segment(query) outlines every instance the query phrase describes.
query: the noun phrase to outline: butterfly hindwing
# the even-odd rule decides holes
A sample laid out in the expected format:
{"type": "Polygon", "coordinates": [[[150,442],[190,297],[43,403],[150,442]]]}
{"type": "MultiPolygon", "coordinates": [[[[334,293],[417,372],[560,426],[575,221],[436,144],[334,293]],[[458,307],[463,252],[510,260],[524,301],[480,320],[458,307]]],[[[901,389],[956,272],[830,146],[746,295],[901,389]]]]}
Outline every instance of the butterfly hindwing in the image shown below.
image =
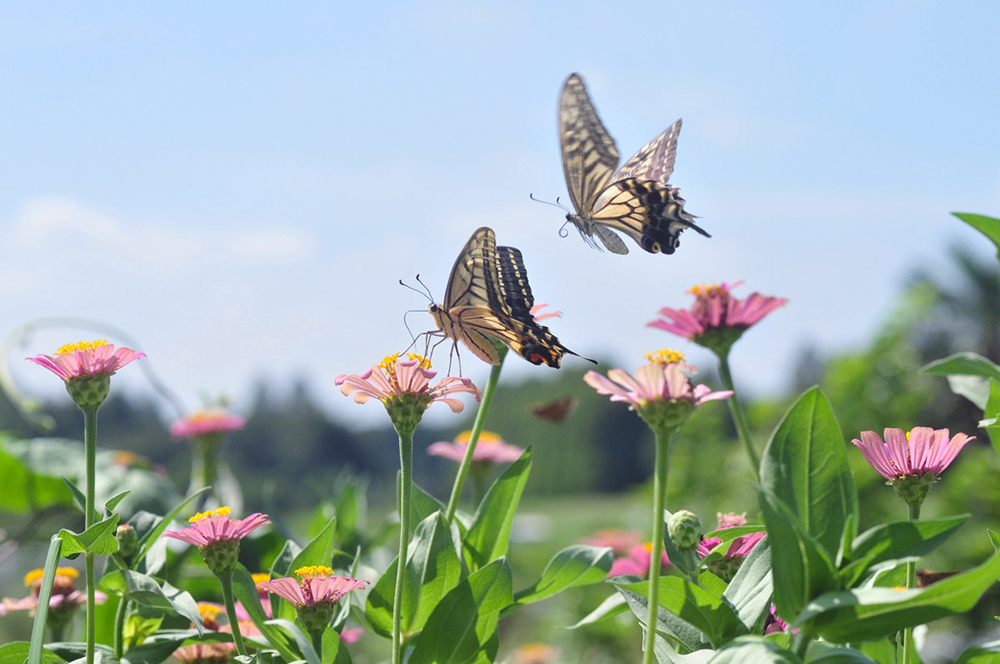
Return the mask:
{"type": "Polygon", "coordinates": [[[618,181],[630,178],[645,180],[650,180],[666,184],[673,171],[676,156],[677,142],[682,125],[682,119],[678,120],[656,137],[645,145],[614,174],[611,181],[618,181]]]}

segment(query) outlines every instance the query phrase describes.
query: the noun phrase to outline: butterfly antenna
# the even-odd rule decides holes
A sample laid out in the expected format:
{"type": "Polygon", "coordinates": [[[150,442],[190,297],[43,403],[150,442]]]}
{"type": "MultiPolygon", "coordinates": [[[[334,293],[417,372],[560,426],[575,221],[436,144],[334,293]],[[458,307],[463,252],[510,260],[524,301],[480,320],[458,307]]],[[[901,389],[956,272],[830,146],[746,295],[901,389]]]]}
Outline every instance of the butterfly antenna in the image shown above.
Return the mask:
{"type": "Polygon", "coordinates": [[[398,283],[408,289],[418,293],[427,298],[433,303],[433,299],[430,293],[425,284],[421,282],[417,274],[416,280],[423,286],[425,290],[418,289],[406,284],[400,279],[398,283]]]}
{"type": "Polygon", "coordinates": [[[536,198],[532,195],[534,194],[529,194],[529,198],[534,201],[548,205],[557,207],[561,209],[568,214],[571,214],[571,210],[570,210],[560,203],[560,199],[557,197],[555,203],[536,198]]]}
{"type": "Polygon", "coordinates": [[[416,276],[416,281],[423,287],[426,292],[427,297],[431,300],[433,304],[434,300],[432,293],[427,285],[420,279],[420,275],[418,273],[416,276]]]}

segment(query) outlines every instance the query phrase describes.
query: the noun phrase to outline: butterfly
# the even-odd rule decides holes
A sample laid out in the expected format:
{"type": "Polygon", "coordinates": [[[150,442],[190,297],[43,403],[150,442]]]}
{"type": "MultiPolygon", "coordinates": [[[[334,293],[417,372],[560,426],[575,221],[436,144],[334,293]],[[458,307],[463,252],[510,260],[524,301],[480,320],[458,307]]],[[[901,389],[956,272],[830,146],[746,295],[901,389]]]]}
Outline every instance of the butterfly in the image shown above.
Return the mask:
{"type": "Polygon", "coordinates": [[[566,396],[549,402],[531,404],[529,407],[530,412],[541,420],[557,424],[565,420],[576,405],[576,400],[570,396],[566,396]]]}
{"type": "Polygon", "coordinates": [[[628,249],[615,230],[630,237],[648,252],[672,254],[678,246],[680,232],[689,227],[709,238],[708,233],[694,223],[695,217],[686,212],[678,188],[667,183],[673,170],[681,119],[676,122],[644,146],[619,169],[619,151],[614,141],[599,119],[580,76],[572,73],[564,85],[559,102],[559,131],[565,178],[575,212],[567,213],[566,220],[574,224],[586,242],[596,248],[595,235],[610,252],[627,255],[628,249]]]}
{"type": "Polygon", "coordinates": [[[536,322],[530,312],[534,302],[521,253],[517,248],[496,245],[494,232],[489,227],[481,227],[475,231],[454,262],[442,305],[431,303],[429,311],[439,330],[428,334],[463,342],[478,358],[492,365],[500,365],[500,355],[491,338],[504,343],[535,366],[542,363],[558,368],[564,354],[579,356],[562,345],[548,328],[536,322]]]}

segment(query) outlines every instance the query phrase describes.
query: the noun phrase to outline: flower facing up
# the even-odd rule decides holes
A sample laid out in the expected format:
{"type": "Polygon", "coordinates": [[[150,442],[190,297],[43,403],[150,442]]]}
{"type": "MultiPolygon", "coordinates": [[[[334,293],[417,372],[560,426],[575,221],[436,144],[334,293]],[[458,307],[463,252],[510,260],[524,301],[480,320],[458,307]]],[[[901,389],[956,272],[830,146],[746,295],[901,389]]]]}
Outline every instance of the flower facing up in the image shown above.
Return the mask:
{"type": "Polygon", "coordinates": [[[50,370],[64,380],[67,390],[75,403],[82,408],[100,408],[108,394],[111,375],[134,360],[145,357],[145,353],[138,353],[130,349],[123,347],[117,349],[105,340],[82,342],[65,345],[56,350],[54,356],[38,355],[27,359],[50,370]]]}
{"type": "Polygon", "coordinates": [[[888,480],[902,499],[912,506],[918,506],[922,503],[930,488],[966,444],[975,438],[960,432],[949,438],[949,429],[934,430],[928,427],[917,427],[908,432],[895,428],[884,429],[885,442],[873,431],[861,432],[861,439],[852,441],[861,451],[871,466],[888,480]]]}
{"type": "Polygon", "coordinates": [[[206,563],[215,574],[220,575],[231,572],[238,562],[239,544],[241,539],[260,526],[270,523],[266,515],[255,513],[243,519],[230,519],[228,515],[232,511],[227,506],[208,512],[200,513],[188,520],[193,525],[180,531],[166,531],[162,536],[178,539],[198,547],[206,563]]]}
{"type": "Polygon", "coordinates": [[[683,362],[683,355],[671,350],[664,350],[654,353],[647,353],[646,357],[649,362],[636,370],[634,377],[620,369],[611,369],[606,377],[589,370],[584,377],[586,383],[597,390],[599,394],[610,395],[611,400],[628,403],[654,430],[673,431],[683,423],[695,408],[707,401],[725,399],[732,395],[731,391],[712,392],[708,386],[692,384],[688,373],[695,373],[695,368],[683,362]]]}
{"type": "Polygon", "coordinates": [[[170,428],[171,434],[177,438],[193,438],[203,436],[211,436],[242,429],[245,425],[245,418],[238,416],[232,415],[221,409],[207,409],[194,412],[184,419],[173,423],[170,428]]]}
{"type": "MultiPolygon", "coordinates": [[[[650,569],[652,543],[649,542],[632,547],[625,556],[616,558],[613,562],[607,578],[628,574],[644,578],[648,577],[650,569]]],[[[661,552],[661,568],[672,565],[665,550],[661,552]]]]}
{"type": "Polygon", "coordinates": [[[309,632],[313,633],[325,630],[333,615],[335,603],[353,590],[370,582],[346,577],[335,576],[331,568],[322,566],[310,566],[295,570],[298,580],[291,577],[281,578],[258,584],[258,588],[277,595],[293,604],[298,612],[298,617],[309,632]]]}
{"type": "MultiPolygon", "coordinates": [[[[517,460],[523,453],[524,449],[508,443],[498,434],[485,430],[480,433],[477,445],[473,453],[473,463],[492,464],[510,463],[517,460]]],[[[431,444],[426,451],[430,455],[445,457],[459,463],[463,460],[471,435],[471,431],[464,431],[457,436],[453,442],[441,441],[431,444]]]]}
{"type": "Polygon", "coordinates": [[[385,357],[382,362],[359,375],[338,375],[335,380],[344,395],[352,395],[357,403],[366,403],[371,397],[382,401],[397,431],[413,433],[424,412],[432,403],[440,401],[449,406],[454,413],[462,412],[464,405],[452,395],[465,393],[480,398],[480,392],[468,378],[446,377],[432,386],[429,381],[436,376],[436,372],[430,369],[430,362],[418,355],[409,354],[406,360],[400,360],[398,353],[385,357]]]}
{"type": "MultiPolygon", "coordinates": [[[[87,593],[75,588],[75,580],[80,575],[76,569],[68,567],[57,567],[49,602],[49,610],[47,618],[47,626],[56,632],[66,625],[79,607],[87,603],[87,593]]],[[[21,599],[3,598],[0,602],[0,617],[14,611],[28,610],[33,616],[37,607],[43,578],[44,570],[38,568],[28,573],[24,579],[25,586],[30,588],[30,595],[21,599]]],[[[95,596],[96,603],[101,604],[107,599],[105,593],[97,592],[95,596]]]]}
{"type": "Polygon", "coordinates": [[[666,319],[649,322],[648,326],[658,328],[681,336],[710,349],[718,355],[727,353],[732,344],[750,327],[758,322],[768,314],[786,303],[788,299],[765,296],[755,292],[743,301],[731,296],[730,291],[743,282],[731,284],[694,286],[688,292],[697,298],[690,310],[661,309],[659,314],[666,319]]]}

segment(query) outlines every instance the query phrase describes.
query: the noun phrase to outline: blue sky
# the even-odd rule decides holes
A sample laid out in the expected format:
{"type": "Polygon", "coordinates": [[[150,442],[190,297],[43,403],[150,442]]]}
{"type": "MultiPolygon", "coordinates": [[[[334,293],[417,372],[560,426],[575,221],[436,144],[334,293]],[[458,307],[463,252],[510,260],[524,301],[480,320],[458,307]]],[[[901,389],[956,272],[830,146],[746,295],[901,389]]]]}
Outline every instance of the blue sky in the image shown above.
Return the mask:
{"type": "MultiPolygon", "coordinates": [[[[738,380],[759,391],[781,389],[800,349],[811,344],[829,353],[861,344],[887,315],[904,278],[917,266],[947,273],[947,246],[959,242],[989,248],[947,213],[954,210],[1000,215],[999,7],[989,3],[471,3],[192,3],[0,6],[0,84],[5,92],[0,142],[0,280],[5,295],[0,336],[40,316],[86,317],[117,326],[139,340],[153,367],[193,409],[202,395],[231,394],[246,406],[254,379],[266,378],[279,387],[306,375],[327,408],[363,424],[381,422],[376,408],[359,409],[335,391],[333,376],[361,370],[410,342],[401,315],[427,303],[396,283],[420,275],[441,299],[452,262],[475,227],[491,225],[500,242],[522,249],[536,298],[565,312],[549,326],[572,350],[634,368],[648,349],[690,346],[644,326],[661,306],[686,307],[693,283],[745,280],[744,290],[786,296],[791,302],[743,339],[732,357],[738,380]],[[596,253],[574,235],[560,239],[561,212],[528,199],[566,197],[555,126],[560,85],[574,70],[585,78],[595,105],[625,157],[681,116],[685,118],[673,181],[712,239],[687,232],[674,256],[596,253]]],[[[15,379],[31,394],[45,393],[50,380],[19,358],[94,334],[83,329],[42,332],[10,353],[15,379]]],[[[550,372],[514,359],[508,381],[550,372]]],[[[481,383],[488,371],[467,353],[466,374],[481,383]]],[[[412,327],[428,329],[429,316],[412,315],[412,327]]],[[[143,378],[123,373],[120,381],[139,388],[143,378]]]]}

